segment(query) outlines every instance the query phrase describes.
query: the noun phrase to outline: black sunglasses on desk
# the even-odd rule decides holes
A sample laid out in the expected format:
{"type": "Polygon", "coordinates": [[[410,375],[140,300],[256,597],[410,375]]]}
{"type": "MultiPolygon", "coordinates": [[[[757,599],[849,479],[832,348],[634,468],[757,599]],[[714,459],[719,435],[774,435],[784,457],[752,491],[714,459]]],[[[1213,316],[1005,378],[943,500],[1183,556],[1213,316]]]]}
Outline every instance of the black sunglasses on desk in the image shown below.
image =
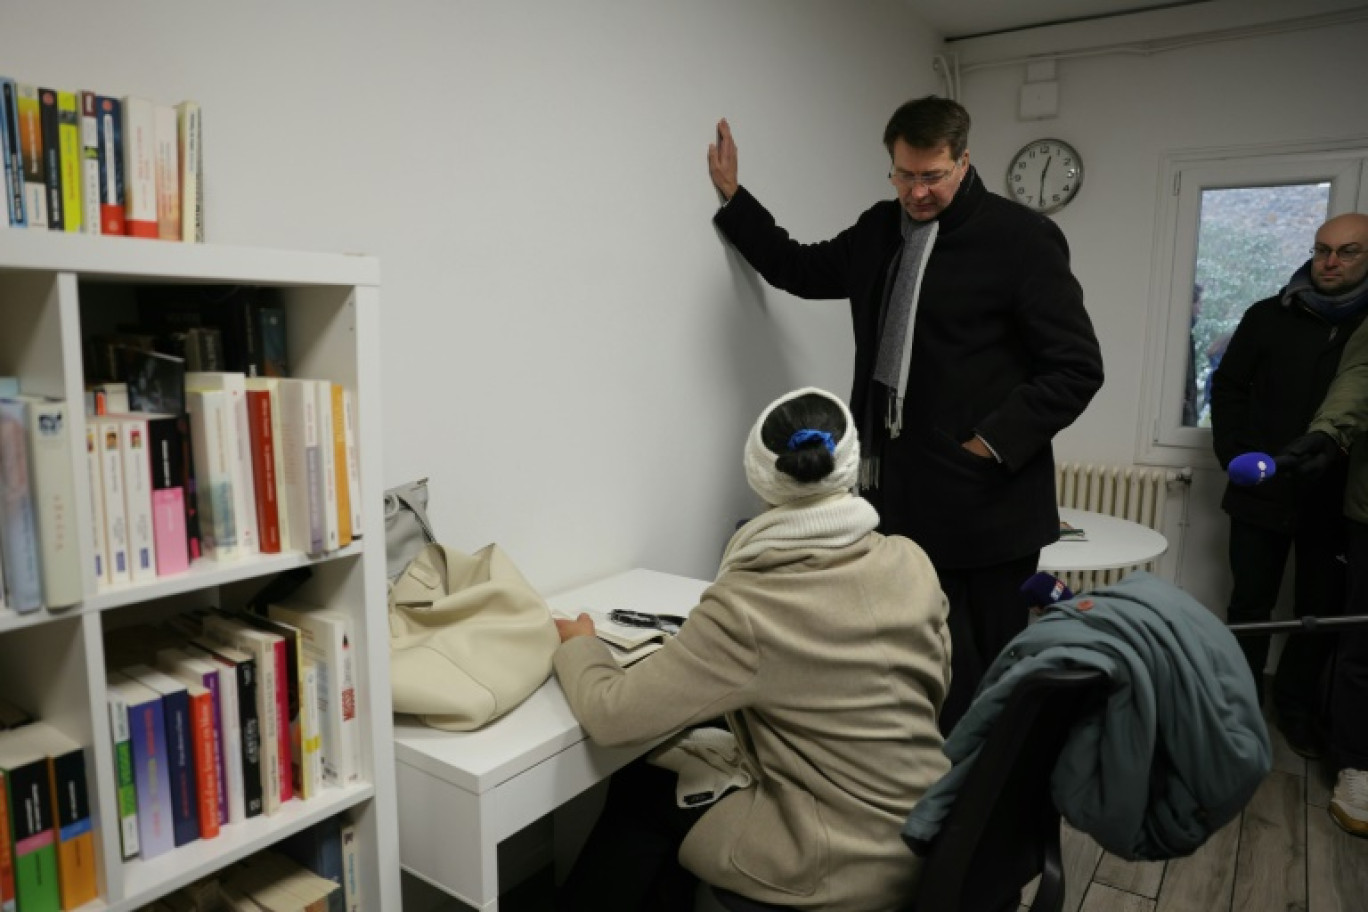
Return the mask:
{"type": "Polygon", "coordinates": [[[670,635],[676,635],[685,620],[683,616],[660,614],[621,609],[613,609],[608,614],[608,620],[621,625],[641,628],[656,629],[670,635]]]}

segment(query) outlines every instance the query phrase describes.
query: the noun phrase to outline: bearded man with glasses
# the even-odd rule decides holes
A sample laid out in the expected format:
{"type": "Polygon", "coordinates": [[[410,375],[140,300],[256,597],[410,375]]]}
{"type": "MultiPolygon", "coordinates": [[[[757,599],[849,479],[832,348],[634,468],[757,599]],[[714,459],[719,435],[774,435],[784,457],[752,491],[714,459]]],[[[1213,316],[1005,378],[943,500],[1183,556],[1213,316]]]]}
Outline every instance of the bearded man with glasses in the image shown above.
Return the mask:
{"type": "MultiPolygon", "coordinates": [[[[1347,340],[1336,373],[1305,435],[1297,438],[1274,457],[1280,474],[1289,473],[1305,485],[1341,477],[1343,514],[1347,521],[1348,613],[1368,616],[1368,444],[1362,436],[1368,428],[1368,317],[1361,317],[1357,328],[1347,340]],[[1341,456],[1348,450],[1347,470],[1341,456]]],[[[1368,625],[1347,626],[1339,635],[1330,679],[1329,724],[1330,768],[1338,772],[1327,810],[1336,824],[1353,835],[1368,838],[1368,725],[1364,725],[1364,707],[1368,705],[1368,625]]],[[[1323,305],[1368,312],[1368,215],[1354,213],[1331,219],[1318,231],[1309,266],[1311,286],[1323,305]]],[[[1327,605],[1325,613],[1338,613],[1337,606],[1327,605]]],[[[1301,639],[1324,639],[1324,634],[1301,639]]]]}
{"type": "MultiPolygon", "coordinates": [[[[1362,256],[1368,233],[1368,216],[1353,214],[1331,218],[1318,229],[1310,259],[1300,266],[1276,295],[1251,305],[1244,313],[1210,382],[1213,448],[1223,468],[1244,452],[1279,453],[1277,475],[1255,487],[1229,483],[1221,504],[1230,521],[1228,556],[1233,584],[1226,616],[1230,623],[1268,622],[1276,603],[1289,553],[1294,559],[1294,610],[1297,616],[1341,614],[1345,598],[1345,524],[1341,515],[1347,468],[1338,443],[1324,433],[1301,438],[1335,377],[1347,342],[1368,313],[1367,261],[1362,256]],[[1303,450],[1317,458],[1311,466],[1298,459],[1303,450]]],[[[1332,634],[1291,636],[1283,649],[1272,682],[1271,704],[1278,725],[1294,752],[1311,759],[1320,756],[1325,745],[1326,674],[1335,645],[1332,634]]],[[[1239,640],[1261,695],[1269,652],[1269,636],[1245,636],[1239,640]]]]}
{"type": "Polygon", "coordinates": [[[1028,623],[1018,587],[1036,571],[1040,549],[1059,538],[1051,439],[1079,416],[1104,381],[1100,351],[1062,233],[1050,219],[988,191],[969,159],[969,113],[955,101],[932,96],[907,102],[892,115],[883,134],[897,199],[878,202],[832,239],[807,245],[794,240],[738,181],[737,148],[725,119],[708,153],[712,181],[724,201],[713,222],[749,263],[773,286],[805,299],[850,299],[856,351],[851,405],[865,455],[859,489],[881,514],[880,532],[908,536],[929,554],[950,604],[953,679],[939,722],[947,733],[966,709],[984,672],[1002,648],[1028,623]]]}

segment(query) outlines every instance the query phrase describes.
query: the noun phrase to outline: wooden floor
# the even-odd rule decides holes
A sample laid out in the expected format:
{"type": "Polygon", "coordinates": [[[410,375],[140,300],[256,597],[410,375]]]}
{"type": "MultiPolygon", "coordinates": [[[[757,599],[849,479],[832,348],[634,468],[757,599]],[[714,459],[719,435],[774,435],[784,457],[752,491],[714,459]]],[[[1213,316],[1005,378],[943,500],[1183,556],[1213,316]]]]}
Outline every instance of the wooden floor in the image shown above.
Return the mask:
{"type": "MultiPolygon", "coordinates": [[[[1240,817],[1225,827],[1192,856],[1168,862],[1126,862],[1105,853],[1088,837],[1065,827],[1063,845],[1067,890],[1064,912],[1351,912],[1368,911],[1368,839],[1349,837],[1332,822],[1326,809],[1333,784],[1318,761],[1306,761],[1291,751],[1275,727],[1270,726],[1274,749],[1274,768],[1240,817]]],[[[1023,897],[1027,909],[1033,889],[1029,886],[1023,897]]]]}

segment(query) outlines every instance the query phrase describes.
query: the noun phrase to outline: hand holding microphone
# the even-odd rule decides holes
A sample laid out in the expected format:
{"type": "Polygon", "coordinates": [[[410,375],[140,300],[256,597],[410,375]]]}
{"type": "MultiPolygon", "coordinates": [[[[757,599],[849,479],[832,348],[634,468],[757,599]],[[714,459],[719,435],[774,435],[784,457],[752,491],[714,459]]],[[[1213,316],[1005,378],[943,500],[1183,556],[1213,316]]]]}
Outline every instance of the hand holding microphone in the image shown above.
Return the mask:
{"type": "Polygon", "coordinates": [[[1063,581],[1046,572],[1037,572],[1027,579],[1018,590],[1027,608],[1042,608],[1059,601],[1073,598],[1073,593],[1063,581]]]}
{"type": "Polygon", "coordinates": [[[1323,473],[1336,461],[1343,451],[1332,437],[1321,431],[1314,431],[1292,440],[1275,458],[1276,463],[1294,477],[1313,478],[1323,473]]]}
{"type": "Polygon", "coordinates": [[[1232,483],[1238,486],[1254,486],[1270,479],[1281,469],[1287,475],[1297,478],[1310,479],[1322,474],[1339,456],[1342,451],[1332,437],[1321,431],[1314,431],[1293,440],[1275,456],[1256,451],[1240,454],[1231,460],[1226,471],[1232,483]]]}

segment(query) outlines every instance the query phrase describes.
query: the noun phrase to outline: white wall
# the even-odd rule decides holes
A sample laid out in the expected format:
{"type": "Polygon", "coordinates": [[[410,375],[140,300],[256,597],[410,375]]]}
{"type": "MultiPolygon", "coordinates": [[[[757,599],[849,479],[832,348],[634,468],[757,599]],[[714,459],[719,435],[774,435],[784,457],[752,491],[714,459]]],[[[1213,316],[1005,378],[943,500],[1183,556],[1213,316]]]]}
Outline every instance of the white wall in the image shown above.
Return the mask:
{"type": "Polygon", "coordinates": [[[499,540],[536,584],[549,592],[632,564],[710,577],[733,521],[753,507],[739,464],[743,435],[760,406],[782,391],[811,382],[847,393],[852,346],[844,304],[795,304],[761,288],[723,247],[709,221],[717,201],[706,176],[705,150],[718,116],[729,116],[740,145],[742,177],[796,235],[812,241],[832,235],[888,190],[881,136],[886,117],[901,100],[939,88],[929,61],[939,42],[896,0],[844,3],[804,0],[419,2],[77,3],[5,4],[0,9],[0,69],[26,83],[200,102],[205,121],[207,237],[213,243],[365,252],[381,258],[386,483],[431,475],[434,522],[443,541],[470,549],[499,540]]]}
{"type": "MultiPolygon", "coordinates": [[[[962,75],[962,100],[974,115],[971,154],[993,188],[1001,185],[1010,155],[1033,138],[1053,135],[1071,142],[1086,160],[1085,184],[1076,200],[1055,218],[1070,240],[1075,265],[1102,345],[1108,381],[1083,417],[1059,438],[1056,451],[1061,459],[1129,463],[1135,459],[1149,319],[1161,156],[1171,151],[1368,136],[1368,106],[1356,100],[1353,88],[1368,79],[1368,22],[1360,21],[1207,44],[1148,55],[1121,53],[1059,61],[1059,115],[1051,120],[1024,122],[1017,118],[1018,93],[1026,75],[1024,64],[968,70],[962,75]]],[[[1225,555],[1226,519],[1218,508],[1224,480],[1216,470],[1198,472],[1179,583],[1210,606],[1223,612],[1230,585],[1225,555]]],[[[1010,42],[962,42],[949,45],[966,60],[981,62],[1025,53],[1049,55],[1077,33],[1041,29],[1010,42]]],[[[1141,34],[1140,18],[1114,20],[1096,36],[1111,44],[1141,34]]],[[[1229,27],[1230,21],[1213,18],[1208,27],[1229,27]]]]}

